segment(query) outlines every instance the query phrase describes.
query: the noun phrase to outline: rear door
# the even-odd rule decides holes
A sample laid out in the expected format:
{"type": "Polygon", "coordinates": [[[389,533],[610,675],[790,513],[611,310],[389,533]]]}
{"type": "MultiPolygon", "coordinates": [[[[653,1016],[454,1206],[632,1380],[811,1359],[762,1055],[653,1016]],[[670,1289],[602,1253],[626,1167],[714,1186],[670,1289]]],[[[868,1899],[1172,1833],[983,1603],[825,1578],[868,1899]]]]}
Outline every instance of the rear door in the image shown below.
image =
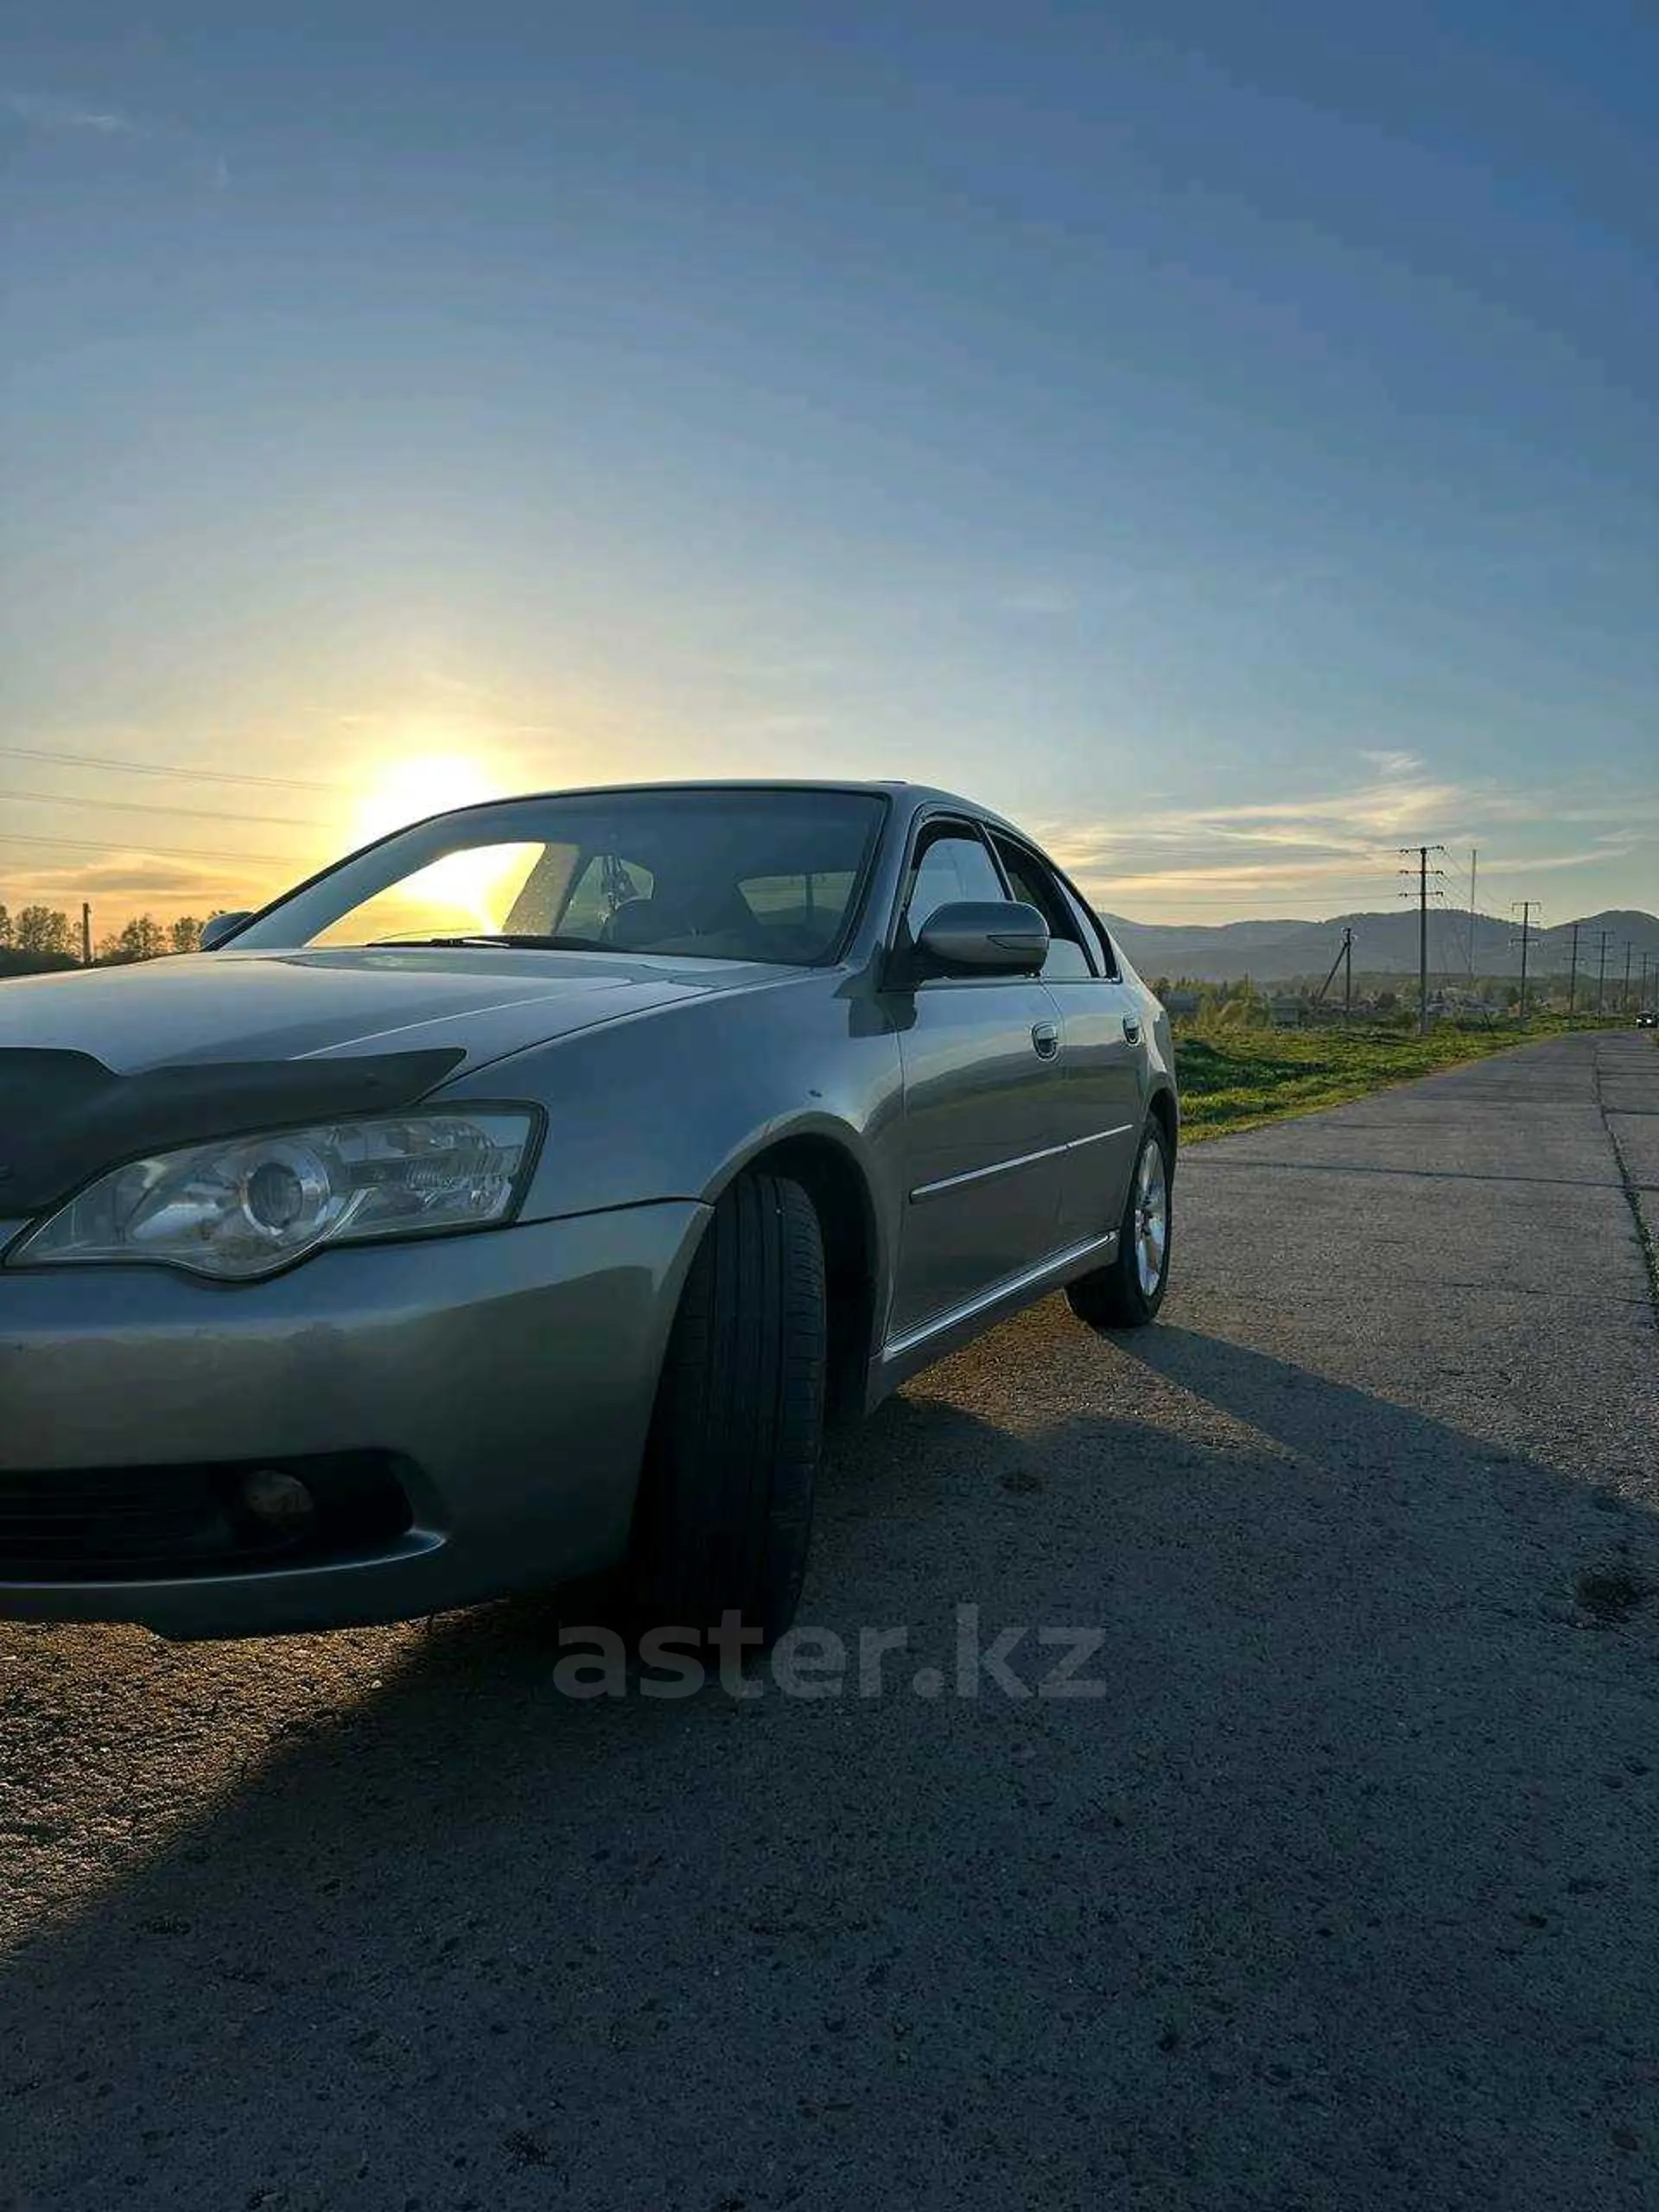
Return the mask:
{"type": "MultiPolygon", "coordinates": [[[[1062,1077],[1059,1017],[1054,997],[1037,979],[931,978],[892,995],[904,1074],[904,1113],[901,1128],[903,1207],[889,1339],[961,1310],[993,1287],[1045,1261],[1060,1246],[1062,1077]]],[[[937,906],[961,899],[1001,899],[1008,896],[981,830],[971,821],[941,816],[925,820],[917,833],[906,873],[904,913],[913,937],[937,906]]]]}
{"type": "Polygon", "coordinates": [[[1127,1198],[1143,1111],[1146,1058],[1137,1001],[1116,976],[1109,945],[1044,857],[1021,842],[995,830],[991,837],[1014,896],[1039,908],[1048,922],[1052,941],[1042,977],[1062,1017],[1060,1133],[1066,1147],[1061,1171],[1060,1243],[1070,1248],[1118,1227],[1127,1198]]]}

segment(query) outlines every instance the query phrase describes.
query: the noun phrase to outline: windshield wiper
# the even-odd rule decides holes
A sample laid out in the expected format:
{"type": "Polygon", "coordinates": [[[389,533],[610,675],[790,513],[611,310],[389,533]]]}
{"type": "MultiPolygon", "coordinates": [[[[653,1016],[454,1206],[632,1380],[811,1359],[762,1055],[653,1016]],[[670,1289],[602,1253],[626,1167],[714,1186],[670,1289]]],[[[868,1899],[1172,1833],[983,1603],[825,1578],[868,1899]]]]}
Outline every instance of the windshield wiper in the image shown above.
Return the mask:
{"type": "Polygon", "coordinates": [[[618,949],[594,938],[575,935],[558,934],[505,933],[480,933],[372,940],[365,949],[465,948],[476,946],[547,950],[613,951],[618,949]]]}

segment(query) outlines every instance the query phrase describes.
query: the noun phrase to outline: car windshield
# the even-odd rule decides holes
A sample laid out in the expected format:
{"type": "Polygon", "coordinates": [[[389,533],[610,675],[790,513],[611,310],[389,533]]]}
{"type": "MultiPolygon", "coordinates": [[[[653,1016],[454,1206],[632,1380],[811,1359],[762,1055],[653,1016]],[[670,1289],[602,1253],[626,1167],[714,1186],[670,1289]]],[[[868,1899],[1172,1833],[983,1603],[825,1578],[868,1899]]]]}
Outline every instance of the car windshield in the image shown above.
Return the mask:
{"type": "Polygon", "coordinates": [[[872,794],[828,790],[702,790],[613,791],[508,801],[424,822],[354,856],[275,906],[232,940],[238,949],[493,943],[533,950],[583,950],[798,964],[826,958],[844,932],[879,829],[885,803],[872,794]]]}

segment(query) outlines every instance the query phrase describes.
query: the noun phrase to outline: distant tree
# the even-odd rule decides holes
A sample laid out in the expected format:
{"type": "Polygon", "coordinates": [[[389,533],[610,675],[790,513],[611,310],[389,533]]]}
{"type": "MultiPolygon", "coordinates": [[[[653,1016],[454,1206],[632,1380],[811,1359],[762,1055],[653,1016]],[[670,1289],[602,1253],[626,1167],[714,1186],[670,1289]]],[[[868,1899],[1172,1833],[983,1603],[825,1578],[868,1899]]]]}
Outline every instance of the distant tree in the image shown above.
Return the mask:
{"type": "Polygon", "coordinates": [[[184,916],[176,918],[171,925],[169,934],[171,951],[176,954],[192,953],[200,950],[202,921],[194,916],[184,916]]]}
{"type": "Polygon", "coordinates": [[[143,914],[132,918],[119,932],[110,934],[101,940],[97,952],[100,964],[129,964],[155,958],[171,950],[168,933],[153,916],[143,914]]]}
{"type": "Polygon", "coordinates": [[[1399,1003],[1398,995],[1391,989],[1384,988],[1376,994],[1375,1002],[1376,1011],[1381,1014],[1391,1014],[1398,1010],[1399,1003]]]}
{"type": "Polygon", "coordinates": [[[16,950],[31,954],[67,957],[71,950],[71,928],[67,913],[35,904],[22,908],[15,919],[13,941],[16,950]]]}
{"type": "Polygon", "coordinates": [[[0,950],[10,950],[14,941],[14,923],[9,910],[4,905],[0,904],[0,950]]]}

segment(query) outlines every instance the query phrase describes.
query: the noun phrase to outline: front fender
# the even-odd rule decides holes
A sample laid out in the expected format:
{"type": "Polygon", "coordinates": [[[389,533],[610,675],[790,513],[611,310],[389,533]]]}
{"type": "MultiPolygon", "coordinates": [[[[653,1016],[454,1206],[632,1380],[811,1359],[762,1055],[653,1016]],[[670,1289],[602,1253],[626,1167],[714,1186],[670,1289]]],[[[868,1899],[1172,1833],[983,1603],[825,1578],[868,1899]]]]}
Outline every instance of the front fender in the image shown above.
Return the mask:
{"type": "Polygon", "coordinates": [[[747,1165],[781,1143],[817,1142],[837,1147],[868,1191],[884,1268],[901,1174],[894,1139],[902,1111],[902,1073],[896,1033],[878,998],[845,969],[792,973],[778,982],[680,1003],[547,1043],[454,1080],[440,1093],[443,1100],[531,1098],[545,1107],[549,1130],[520,1217],[543,1220],[610,1207],[678,1199],[710,1203],[747,1165]]]}

